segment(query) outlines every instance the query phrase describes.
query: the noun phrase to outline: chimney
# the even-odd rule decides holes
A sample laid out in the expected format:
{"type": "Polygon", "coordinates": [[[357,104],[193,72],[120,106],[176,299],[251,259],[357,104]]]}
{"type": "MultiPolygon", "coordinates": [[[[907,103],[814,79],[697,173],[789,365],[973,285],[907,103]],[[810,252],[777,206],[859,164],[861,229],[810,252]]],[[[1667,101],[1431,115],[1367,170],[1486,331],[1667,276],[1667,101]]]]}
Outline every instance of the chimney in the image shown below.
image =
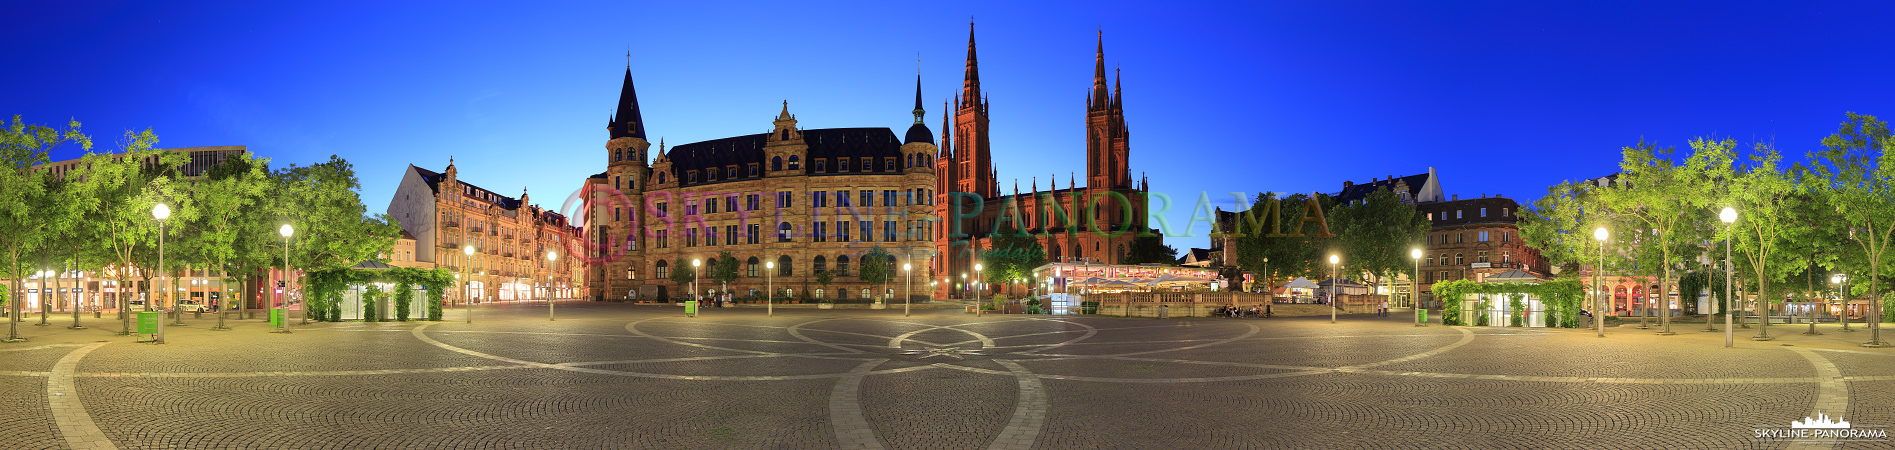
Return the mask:
{"type": "Polygon", "coordinates": [[[1451,201],[1458,201],[1458,194],[1453,194],[1451,197],[1451,201]]]}

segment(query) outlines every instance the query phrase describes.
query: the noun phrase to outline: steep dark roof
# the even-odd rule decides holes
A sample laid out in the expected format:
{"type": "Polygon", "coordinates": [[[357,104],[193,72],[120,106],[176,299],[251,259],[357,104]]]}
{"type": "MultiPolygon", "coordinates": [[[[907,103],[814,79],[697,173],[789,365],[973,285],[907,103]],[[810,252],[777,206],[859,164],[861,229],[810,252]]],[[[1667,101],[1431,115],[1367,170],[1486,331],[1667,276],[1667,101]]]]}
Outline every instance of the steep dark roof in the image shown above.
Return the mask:
{"type": "MultiPolygon", "coordinates": [[[[737,166],[739,170],[736,176],[720,176],[717,182],[750,178],[747,168],[750,163],[766,164],[767,160],[764,148],[770,136],[769,132],[711,140],[674,146],[665,155],[671,160],[674,176],[696,170],[716,167],[737,166]]],[[[889,128],[833,128],[802,130],[802,136],[807,147],[807,160],[843,157],[900,157],[900,143],[889,128]]],[[[873,171],[857,171],[848,173],[900,173],[883,171],[881,164],[876,164],[873,171]]],[[[806,173],[813,172],[814,163],[805,163],[802,170],[806,173]]]]}
{"type": "Polygon", "coordinates": [[[1344,204],[1364,198],[1375,191],[1384,187],[1394,190],[1398,181],[1406,182],[1408,193],[1407,197],[1411,199],[1418,198],[1430,174],[1424,173],[1398,178],[1392,178],[1361,184],[1353,184],[1345,187],[1339,194],[1335,200],[1340,204],[1344,204]]]}
{"type": "Polygon", "coordinates": [[[444,175],[422,168],[410,164],[410,168],[416,172],[428,185],[433,193],[438,195],[440,191],[439,187],[439,183],[444,180],[444,175]]]}
{"type": "Polygon", "coordinates": [[[618,107],[610,125],[610,138],[633,137],[642,139],[646,137],[642,116],[637,99],[630,70],[628,66],[624,79],[618,107]]]}

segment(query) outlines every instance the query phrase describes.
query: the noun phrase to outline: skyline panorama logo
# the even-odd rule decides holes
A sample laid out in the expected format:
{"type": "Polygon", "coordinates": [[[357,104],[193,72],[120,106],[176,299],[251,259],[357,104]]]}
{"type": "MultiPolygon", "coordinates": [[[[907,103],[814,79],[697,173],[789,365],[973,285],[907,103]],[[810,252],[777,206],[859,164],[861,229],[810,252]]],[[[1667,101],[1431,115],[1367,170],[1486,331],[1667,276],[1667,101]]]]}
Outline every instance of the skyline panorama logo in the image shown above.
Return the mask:
{"type": "Polygon", "coordinates": [[[1864,442],[1887,441],[1887,426],[1855,426],[1840,417],[1831,418],[1819,410],[1816,416],[1793,421],[1786,427],[1759,427],[1753,429],[1753,439],[1760,441],[1801,442],[1811,441],[1837,443],[1844,442],[1864,442]]]}

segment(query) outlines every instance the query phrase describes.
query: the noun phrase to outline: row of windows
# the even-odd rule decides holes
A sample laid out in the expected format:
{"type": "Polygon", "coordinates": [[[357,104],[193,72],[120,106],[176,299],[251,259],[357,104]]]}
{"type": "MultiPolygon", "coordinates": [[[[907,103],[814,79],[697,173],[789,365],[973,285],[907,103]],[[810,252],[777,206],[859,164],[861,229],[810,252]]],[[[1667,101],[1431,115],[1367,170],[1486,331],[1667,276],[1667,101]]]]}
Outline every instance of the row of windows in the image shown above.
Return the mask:
{"type": "MultiPolygon", "coordinates": [[[[850,276],[851,257],[847,255],[838,255],[833,260],[833,268],[830,264],[831,260],[824,256],[819,255],[812,258],[810,274],[818,273],[827,271],[836,276],[850,276]]],[[[740,263],[742,277],[760,277],[763,269],[759,258],[753,256],[740,263]]],[[[795,276],[794,262],[790,256],[783,255],[776,259],[775,276],[795,276]]],[[[665,260],[659,260],[653,263],[654,275],[660,279],[670,278],[671,263],[665,260]]],[[[713,257],[703,263],[699,268],[703,272],[698,274],[699,278],[711,278],[715,265],[719,262],[713,257]]],[[[899,269],[900,265],[898,257],[888,256],[889,267],[899,269]]]]}
{"type": "MultiPolygon", "coordinates": [[[[1466,232],[1457,232],[1455,233],[1442,233],[1429,235],[1427,239],[1429,244],[1433,245],[1438,244],[1459,244],[1465,242],[1466,232]]],[[[1490,231],[1478,231],[1476,234],[1476,242],[1490,242],[1492,236],[1490,231]]],[[[1511,242],[1512,231],[1501,231],[1496,233],[1502,243],[1511,242]]]]}
{"type": "MultiPolygon", "coordinates": [[[[1433,221],[1447,220],[1449,217],[1448,213],[1443,212],[1438,216],[1434,213],[1428,213],[1428,220],[1433,221]]],[[[1499,208],[1500,217],[1511,217],[1511,213],[1510,208],[1499,208]]],[[[1452,219],[1460,219],[1464,217],[1464,210],[1454,210],[1452,219]]],[[[1478,217],[1488,217],[1488,208],[1478,208],[1478,217]]]]}
{"type": "MultiPolygon", "coordinates": [[[[758,244],[762,235],[759,224],[745,224],[741,233],[738,225],[724,225],[720,236],[717,225],[700,229],[695,227],[684,229],[684,247],[715,246],[721,241],[724,245],[758,244]]],[[[874,242],[876,225],[871,221],[855,221],[852,228],[852,221],[837,221],[832,224],[828,222],[812,222],[813,242],[874,242]],[[859,230],[858,234],[851,235],[851,230],[859,230]]],[[[904,240],[932,240],[933,231],[925,222],[912,220],[905,221],[881,220],[880,242],[896,242],[904,240]]],[[[793,227],[789,222],[780,222],[776,231],[777,242],[793,242],[795,234],[793,227]]],[[[652,230],[655,248],[670,248],[670,230],[652,230]]],[[[635,237],[626,239],[626,250],[637,250],[635,237]]]]}
{"type": "MultiPolygon", "coordinates": [[[[1455,253],[1450,261],[1448,253],[1443,253],[1439,255],[1438,265],[1447,266],[1459,266],[1467,264],[1463,253],[1455,253]]],[[[1475,263],[1490,263],[1488,251],[1477,251],[1475,257],[1475,263]]],[[[1434,256],[1428,256],[1426,260],[1426,266],[1437,266],[1437,261],[1434,256]]],[[[1510,262],[1510,252],[1501,252],[1501,262],[1510,262]]]]}

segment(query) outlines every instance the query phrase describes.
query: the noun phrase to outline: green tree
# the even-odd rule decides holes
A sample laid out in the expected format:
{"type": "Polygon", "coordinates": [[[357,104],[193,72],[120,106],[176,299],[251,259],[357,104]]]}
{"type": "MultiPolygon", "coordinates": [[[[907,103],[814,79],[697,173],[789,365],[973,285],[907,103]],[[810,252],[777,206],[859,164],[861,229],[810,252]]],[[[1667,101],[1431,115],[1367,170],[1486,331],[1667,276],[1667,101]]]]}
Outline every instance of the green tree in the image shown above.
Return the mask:
{"type": "Polygon", "coordinates": [[[877,286],[886,285],[893,277],[893,256],[877,244],[861,257],[858,275],[858,279],[874,287],[873,291],[879,293],[883,291],[877,286]]]}
{"type": "MultiPolygon", "coordinates": [[[[696,269],[688,264],[681,257],[677,257],[672,263],[670,272],[667,277],[669,281],[673,282],[679,289],[692,289],[688,286],[696,279],[696,269]]],[[[696,292],[692,292],[688,299],[695,299],[697,294],[696,292]]]]}
{"type": "Polygon", "coordinates": [[[88,237],[92,251],[113,268],[107,273],[118,278],[114,302],[118,309],[122,327],[121,334],[129,334],[131,330],[127,304],[132,295],[126,291],[134,286],[132,276],[149,279],[149,270],[133,270],[154,265],[140,265],[156,252],[156,226],[150,212],[160,196],[156,193],[166,168],[183,164],[188,158],[182,153],[150,149],[158,140],[149,129],[136,134],[127,132],[120,143],[120,152],[99,154],[89,153],[83,157],[78,169],[66,176],[76,178],[92,196],[84,226],[79,232],[88,237]]]}
{"type": "Polygon", "coordinates": [[[1037,238],[1018,230],[1009,222],[1003,222],[990,239],[991,249],[981,252],[983,266],[981,272],[984,283],[1004,286],[1014,280],[1030,278],[1032,270],[1047,263],[1045,250],[1037,238]]]}
{"type": "MultiPolygon", "coordinates": [[[[1735,250],[1744,267],[1755,280],[1754,291],[1758,300],[1754,312],[1760,317],[1767,317],[1771,298],[1780,298],[1770,284],[1802,265],[1787,258],[1796,254],[1779,252],[1786,237],[1794,235],[1797,229],[1807,227],[1796,213],[1799,207],[1795,204],[1805,198],[1797,182],[1777,165],[1781,157],[1772,148],[1760,147],[1751,157],[1751,162],[1731,176],[1730,206],[1738,211],[1738,219],[1730,226],[1735,250]]],[[[1767,337],[1767,323],[1760,326],[1760,337],[1767,337]]]]}
{"type": "Polygon", "coordinates": [[[1825,149],[1811,154],[1810,170],[1817,176],[1810,181],[1822,184],[1814,193],[1826,203],[1834,206],[1841,220],[1830,225],[1843,228],[1856,248],[1869,276],[1867,285],[1871,306],[1870,316],[1871,340],[1863,345],[1880,347],[1889,345],[1879,335],[1879,323],[1889,319],[1884,317],[1885,301],[1880,293],[1883,269],[1891,265],[1888,249],[1895,238],[1895,142],[1886,123],[1868,115],[1861,115],[1850,112],[1838,132],[1822,140],[1825,149]]]}
{"type": "MultiPolygon", "coordinates": [[[[1655,261],[1638,265],[1662,274],[1660,299],[1666,299],[1673,283],[1674,268],[1685,262],[1689,253],[1698,249],[1696,245],[1704,237],[1688,231],[1701,225],[1702,212],[1714,199],[1716,181],[1729,176],[1734,141],[1726,140],[1721,142],[1699,139],[1692,142],[1693,151],[1681,165],[1674,162],[1676,151],[1672,148],[1660,148],[1642,142],[1623,150],[1621,182],[1601,191],[1601,202],[1636,229],[1636,240],[1618,239],[1637,244],[1622,248],[1641,253],[1655,261]]],[[[1667,304],[1660,315],[1664,333],[1670,333],[1669,308],[1667,304]]]]}
{"type": "Polygon", "coordinates": [[[719,253],[713,262],[711,273],[712,278],[720,284],[720,291],[724,292],[728,292],[728,284],[738,278],[739,272],[739,261],[727,251],[719,253]]]}
{"type": "MultiPolygon", "coordinates": [[[[814,281],[826,291],[833,281],[834,276],[829,270],[818,270],[814,275],[814,281]]],[[[833,303],[833,293],[822,296],[824,297],[820,299],[823,303],[833,303]]]]}
{"type": "MultiPolygon", "coordinates": [[[[18,114],[0,132],[0,230],[0,254],[6,258],[6,266],[1,268],[10,282],[10,299],[24,299],[22,278],[28,270],[25,266],[29,252],[44,245],[48,224],[35,211],[59,200],[50,199],[47,190],[50,177],[43,171],[35,169],[34,165],[48,162],[52,151],[68,143],[75,143],[88,150],[91,146],[90,138],[79,131],[81,125],[77,120],[70,121],[63,130],[47,126],[26,124],[18,114]]],[[[21,340],[17,325],[22,318],[19,301],[9,301],[9,341],[21,340]]]]}
{"type": "Polygon", "coordinates": [[[1389,189],[1381,188],[1366,196],[1361,202],[1337,208],[1334,214],[1335,229],[1341,230],[1337,241],[1344,262],[1352,273],[1373,275],[1389,285],[1384,292],[1393,292],[1392,282],[1396,273],[1406,273],[1413,277],[1414,262],[1410,254],[1411,249],[1420,248],[1431,225],[1426,216],[1389,189]]]}
{"type": "Polygon", "coordinates": [[[1124,264],[1145,264],[1158,263],[1176,266],[1178,249],[1164,244],[1162,235],[1151,233],[1140,233],[1135,236],[1125,254],[1121,256],[1120,261],[1124,264]]]}
{"type": "Polygon", "coordinates": [[[1321,277],[1328,273],[1326,255],[1336,236],[1332,233],[1323,210],[1335,208],[1334,202],[1324,195],[1292,194],[1279,200],[1275,193],[1260,194],[1256,202],[1246,211],[1238,213],[1233,228],[1227,232],[1234,234],[1239,266],[1259,273],[1268,290],[1275,279],[1304,276],[1321,277]]]}
{"type": "MultiPolygon", "coordinates": [[[[228,158],[211,169],[193,191],[199,205],[207,211],[195,225],[200,231],[197,235],[195,249],[206,265],[219,271],[222,286],[235,286],[229,275],[235,271],[239,273],[250,268],[240,263],[242,233],[256,233],[258,227],[245,223],[256,220],[250,212],[263,200],[264,190],[270,181],[266,166],[268,159],[256,159],[250,152],[228,158]]],[[[220,306],[217,329],[227,329],[225,323],[232,299],[226,298],[220,306]]],[[[248,289],[225,289],[226,296],[248,289]]]]}

